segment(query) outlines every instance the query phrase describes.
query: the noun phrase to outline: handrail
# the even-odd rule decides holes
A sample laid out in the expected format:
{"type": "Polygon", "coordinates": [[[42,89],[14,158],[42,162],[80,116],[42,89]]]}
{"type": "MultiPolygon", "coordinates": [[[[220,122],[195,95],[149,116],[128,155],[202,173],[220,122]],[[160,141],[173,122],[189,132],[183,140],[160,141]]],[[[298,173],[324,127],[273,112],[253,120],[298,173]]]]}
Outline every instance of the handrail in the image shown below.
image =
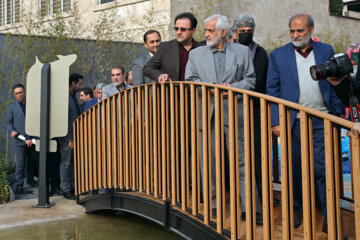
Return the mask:
{"type": "MultiPolygon", "coordinates": [[[[245,189],[246,209],[246,239],[256,239],[255,178],[254,152],[259,150],[254,147],[253,105],[254,99],[260,99],[262,156],[262,209],[264,220],[262,237],[266,239],[274,239],[273,177],[273,161],[277,160],[277,156],[272,156],[271,115],[270,104],[279,104],[281,162],[282,220],[282,238],[287,239],[294,239],[292,196],[291,131],[290,120],[290,109],[300,112],[301,131],[302,171],[304,226],[304,238],[315,239],[316,234],[314,173],[312,143],[312,117],[324,119],[328,230],[329,239],[341,238],[340,201],[340,185],[339,158],[338,131],[340,127],[347,129],[351,128],[351,122],[335,116],[290,102],[263,94],[236,88],[204,83],[182,82],[171,82],[164,84],[146,84],[122,91],[100,102],[81,115],[74,121],[75,161],[75,195],[103,188],[111,188],[136,192],[163,201],[170,199],[172,207],[180,206],[179,211],[186,213],[191,209],[190,213],[205,225],[211,227],[211,222],[216,222],[216,231],[220,234],[230,231],[229,239],[239,239],[245,234],[241,232],[239,186],[239,147],[238,136],[244,134],[245,189]],[[224,124],[228,124],[229,134],[229,148],[226,152],[224,138],[224,124]],[[229,197],[227,197],[225,164],[229,159],[229,197]],[[211,193],[215,188],[216,194],[216,217],[212,211],[213,202],[211,193]],[[216,174],[216,181],[212,182],[211,177],[214,170],[216,174]],[[229,119],[224,122],[225,110],[229,119]],[[239,127],[242,123],[244,128],[243,134],[239,127]],[[212,136],[211,125],[216,132],[212,136]],[[210,163],[215,160],[215,169],[210,163]],[[212,146],[216,147],[212,157],[212,146]],[[244,116],[239,118],[241,111],[244,116]]],[[[351,137],[352,169],[352,176],[360,175],[360,139],[351,137]]],[[[352,178],[352,188],[356,227],[360,222],[360,180],[352,178]]],[[[360,228],[355,228],[356,235],[360,240],[360,228]]]]}

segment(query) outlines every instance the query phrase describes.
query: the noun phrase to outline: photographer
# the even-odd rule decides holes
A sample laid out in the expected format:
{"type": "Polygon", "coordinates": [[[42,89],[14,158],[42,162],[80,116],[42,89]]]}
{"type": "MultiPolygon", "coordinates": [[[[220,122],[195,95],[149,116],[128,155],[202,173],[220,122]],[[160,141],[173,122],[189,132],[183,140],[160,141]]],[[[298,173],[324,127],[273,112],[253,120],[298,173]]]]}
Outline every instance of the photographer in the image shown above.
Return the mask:
{"type": "MultiPolygon", "coordinates": [[[[328,77],[327,79],[331,84],[337,95],[340,99],[346,106],[350,105],[349,101],[351,96],[351,92],[354,93],[352,94],[358,98],[356,99],[360,99],[360,88],[358,83],[360,80],[360,71],[358,70],[355,78],[356,82],[352,81],[347,75],[340,77],[328,77]]],[[[359,124],[358,122],[353,124],[351,131],[357,138],[360,134],[360,122],[359,124]]]]}

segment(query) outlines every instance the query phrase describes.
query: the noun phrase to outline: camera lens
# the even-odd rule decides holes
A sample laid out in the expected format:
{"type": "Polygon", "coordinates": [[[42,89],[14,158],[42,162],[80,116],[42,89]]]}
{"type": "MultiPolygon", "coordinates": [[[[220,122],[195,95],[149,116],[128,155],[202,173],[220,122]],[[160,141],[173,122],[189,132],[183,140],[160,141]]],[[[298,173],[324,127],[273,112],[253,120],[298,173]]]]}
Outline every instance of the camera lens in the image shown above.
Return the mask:
{"type": "Polygon", "coordinates": [[[319,70],[317,65],[313,65],[315,66],[311,66],[310,69],[310,73],[313,80],[314,80],[321,79],[319,78],[321,74],[319,70]]]}
{"type": "Polygon", "coordinates": [[[316,80],[322,79],[326,78],[330,76],[336,76],[337,72],[337,68],[336,64],[332,61],[329,61],[322,64],[320,64],[314,65],[310,67],[310,73],[313,79],[316,80]]]}

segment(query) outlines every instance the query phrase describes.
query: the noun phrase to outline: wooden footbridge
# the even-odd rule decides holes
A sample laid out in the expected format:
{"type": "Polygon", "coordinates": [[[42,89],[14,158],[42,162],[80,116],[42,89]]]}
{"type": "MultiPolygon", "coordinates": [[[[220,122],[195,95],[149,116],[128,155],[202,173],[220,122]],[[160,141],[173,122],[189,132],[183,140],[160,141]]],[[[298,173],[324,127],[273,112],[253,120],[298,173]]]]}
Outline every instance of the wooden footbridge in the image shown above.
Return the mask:
{"type": "Polygon", "coordinates": [[[291,239],[297,238],[312,239],[340,239],[343,232],[349,237],[360,239],[360,138],[351,137],[350,145],[351,155],[351,182],[343,181],[340,136],[340,128],[350,129],[351,122],[322,112],[255,92],[209,84],[185,82],[172,82],[164,84],[146,84],[122,91],[100,102],[79,117],[74,123],[75,157],[75,191],[79,203],[85,206],[87,212],[107,209],[124,211],[139,215],[158,223],[185,238],[194,239],[291,239]],[[312,122],[314,118],[322,118],[324,123],[328,234],[322,232],[323,219],[316,207],[314,176],[312,122]],[[294,229],[292,204],[293,200],[291,145],[290,111],[300,112],[302,163],[303,222],[300,228],[294,229]],[[262,179],[262,194],[261,209],[264,225],[256,226],[255,192],[255,151],[261,151],[262,179]],[[261,131],[261,149],[254,149],[254,101],[260,101],[261,131]],[[278,140],[271,135],[271,104],[278,104],[280,123],[280,154],[278,154],[278,140]],[[239,159],[244,156],[246,209],[240,209],[239,176],[239,159]],[[213,212],[212,190],[216,195],[216,207],[213,212]],[[241,220],[241,212],[246,212],[246,221],[241,220]],[[228,136],[224,137],[224,126],[228,126],[228,136]],[[216,172],[216,182],[211,181],[211,175],[216,172]],[[239,135],[243,135],[244,143],[237,141],[239,135]],[[280,199],[280,205],[274,204],[274,198],[280,199]]]}

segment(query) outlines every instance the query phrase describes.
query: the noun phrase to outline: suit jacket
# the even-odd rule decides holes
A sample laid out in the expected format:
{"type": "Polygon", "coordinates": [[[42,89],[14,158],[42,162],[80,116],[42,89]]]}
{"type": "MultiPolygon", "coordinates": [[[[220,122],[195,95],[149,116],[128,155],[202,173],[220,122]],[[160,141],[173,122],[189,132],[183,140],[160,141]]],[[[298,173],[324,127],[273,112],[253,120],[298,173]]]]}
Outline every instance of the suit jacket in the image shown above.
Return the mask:
{"type": "MultiPolygon", "coordinates": [[[[25,133],[25,116],[22,110],[18,101],[16,101],[12,103],[7,107],[6,118],[7,123],[6,121],[7,130],[8,130],[10,134],[14,131],[18,132],[18,135],[22,135],[28,138],[28,137],[25,133]]],[[[21,140],[16,137],[16,138],[13,139],[13,144],[16,146],[26,146],[25,142],[21,140]]]]}
{"type": "MultiPolygon", "coordinates": [[[[291,42],[286,45],[275,50],[270,54],[267,81],[267,94],[293,102],[298,103],[300,95],[299,81],[296,61],[295,50],[291,42]]],[[[323,100],[331,114],[338,115],[343,112],[343,106],[340,100],[336,95],[330,84],[326,79],[323,79],[318,81],[323,100]]],[[[319,42],[313,42],[313,50],[316,64],[320,64],[329,60],[334,54],[333,48],[329,45],[319,42]]],[[[277,105],[273,104],[271,108],[272,126],[279,125],[279,114],[277,105]]],[[[293,125],[296,115],[296,111],[291,111],[291,124],[293,125]]]]}
{"type": "MultiPolygon", "coordinates": [[[[113,84],[115,83],[111,83],[111,84],[104,86],[102,90],[102,100],[103,100],[108,97],[119,92],[119,89],[113,84]]],[[[127,89],[133,87],[132,85],[125,84],[124,90],[125,89],[127,89]]]]}
{"type": "MultiPolygon", "coordinates": [[[[179,81],[180,77],[179,75],[180,69],[180,60],[179,45],[178,41],[176,39],[160,43],[158,50],[154,55],[147,63],[144,67],[143,70],[144,75],[152,80],[157,82],[160,75],[165,73],[168,74],[172,81],[179,81]]],[[[195,47],[202,45],[195,41],[195,47]]]]}
{"type": "Polygon", "coordinates": [[[69,94],[69,100],[68,117],[68,132],[65,138],[67,139],[65,140],[73,139],[73,124],[74,120],[82,113],[77,109],[76,105],[78,105],[80,111],[80,107],[78,103],[74,101],[73,96],[72,98],[70,91],[69,94]]]}
{"type": "Polygon", "coordinates": [[[143,72],[143,68],[147,62],[151,59],[151,56],[148,50],[146,50],[139,54],[135,60],[134,60],[132,69],[133,85],[135,86],[154,82],[154,81],[144,76],[143,72]]]}
{"type": "Polygon", "coordinates": [[[96,98],[94,98],[88,101],[89,102],[84,103],[83,110],[84,113],[86,111],[94,105],[98,103],[98,99],[96,98]]]}
{"type": "MultiPolygon", "coordinates": [[[[213,55],[210,47],[206,46],[199,47],[191,51],[189,56],[189,60],[186,67],[185,78],[188,81],[214,83],[212,84],[228,83],[235,87],[249,90],[254,89],[256,80],[254,70],[250,49],[246,46],[233,43],[227,43],[225,70],[223,79],[217,79],[213,55]]],[[[228,126],[228,100],[224,98],[224,124],[228,126]]],[[[238,97],[239,107],[238,113],[239,115],[239,125],[243,125],[241,120],[243,115],[242,106],[242,97],[238,97]]],[[[211,116],[214,110],[214,99],[211,97],[211,116]]],[[[199,100],[200,105],[198,109],[202,109],[201,97],[199,100]]],[[[202,124],[202,118],[200,113],[200,121],[202,124]]],[[[199,128],[202,128],[201,123],[199,128]]]]}

